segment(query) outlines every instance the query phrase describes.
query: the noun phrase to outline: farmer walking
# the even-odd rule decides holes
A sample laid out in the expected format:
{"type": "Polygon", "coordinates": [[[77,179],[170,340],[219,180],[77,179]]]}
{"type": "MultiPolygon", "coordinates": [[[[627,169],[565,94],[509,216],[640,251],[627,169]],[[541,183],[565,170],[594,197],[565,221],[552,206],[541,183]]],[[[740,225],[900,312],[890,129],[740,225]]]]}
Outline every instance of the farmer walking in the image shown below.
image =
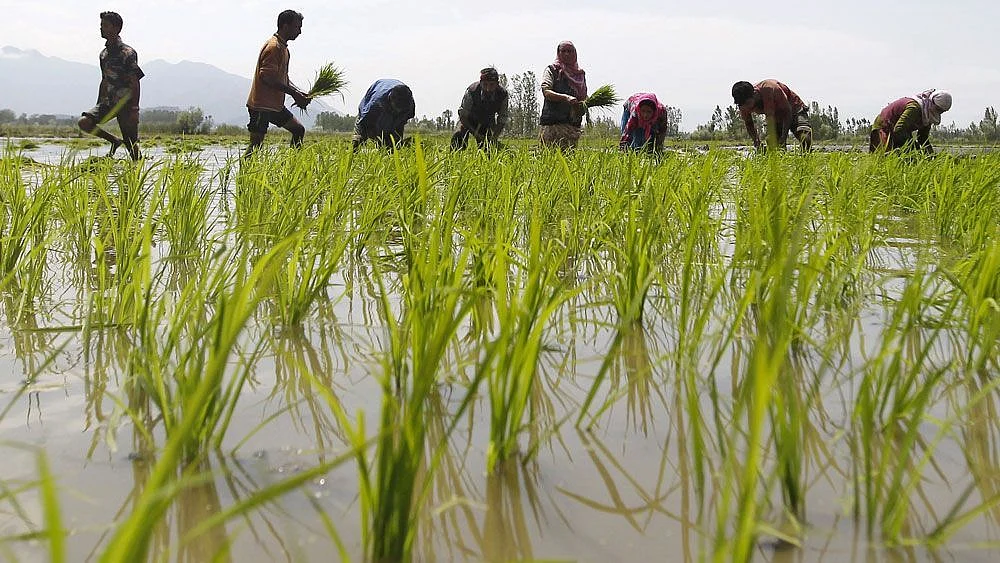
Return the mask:
{"type": "Polygon", "coordinates": [[[91,109],[82,113],[78,123],[79,128],[86,133],[95,135],[112,143],[109,156],[113,156],[119,147],[124,143],[132,160],[138,160],[141,156],[138,143],[140,80],[144,75],[137,62],[137,53],[133,48],[123,43],[120,36],[123,26],[123,19],[117,12],[106,11],[100,13],[100,36],[106,40],[105,47],[100,53],[99,58],[102,76],[96,105],[91,109]],[[122,135],[121,139],[98,126],[116,117],[122,135]]]}
{"type": "Polygon", "coordinates": [[[451,148],[455,150],[466,148],[470,134],[474,137],[479,147],[486,148],[493,145],[506,127],[509,117],[509,103],[507,90],[500,86],[498,71],[491,66],[480,70],[480,79],[469,86],[466,90],[458,110],[459,128],[451,137],[451,148]]]}
{"type": "Polygon", "coordinates": [[[621,123],[621,136],[619,146],[621,150],[645,150],[649,152],[658,152],[662,150],[668,127],[668,122],[666,109],[653,93],[635,93],[625,103],[621,123]]]}
{"type": "Polygon", "coordinates": [[[768,79],[760,82],[755,85],[745,81],[736,82],[732,88],[732,96],[739,109],[747,131],[752,140],[756,149],[761,150],[762,144],[752,114],[765,115],[768,145],[774,144],[779,149],[784,151],[789,131],[797,138],[803,151],[810,151],[812,142],[812,131],[809,121],[807,108],[799,96],[794,93],[788,86],[776,80],[768,79]]]}
{"type": "Polygon", "coordinates": [[[409,139],[403,139],[405,123],[415,116],[415,104],[412,92],[407,85],[397,79],[379,79],[371,85],[360,103],[353,144],[355,150],[368,139],[380,145],[391,147],[407,143],[409,139]]]}
{"type": "Polygon", "coordinates": [[[543,146],[554,146],[564,149],[575,147],[582,134],[581,123],[586,110],[587,87],[585,71],[578,66],[577,50],[571,41],[563,41],[557,47],[556,61],[546,67],[541,80],[543,103],[540,118],[540,141],[543,146]]]}
{"type": "Polygon", "coordinates": [[[873,123],[870,138],[870,152],[900,149],[910,147],[921,150],[929,154],[933,152],[929,139],[931,125],[941,124],[941,113],[949,110],[952,105],[952,96],[948,91],[930,89],[914,96],[901,98],[889,104],[882,110],[873,123]]]}
{"type": "Polygon", "coordinates": [[[247,103],[249,118],[247,128],[250,134],[250,141],[243,158],[248,157],[262,144],[270,124],[287,129],[292,135],[290,146],[295,147],[301,146],[306,129],[285,106],[285,95],[291,95],[295,105],[301,108],[307,107],[311,100],[307,95],[290,82],[288,74],[290,55],[287,44],[300,35],[304,18],[302,14],[293,10],[284,10],[277,17],[277,30],[264,44],[259,54],[247,103]]]}

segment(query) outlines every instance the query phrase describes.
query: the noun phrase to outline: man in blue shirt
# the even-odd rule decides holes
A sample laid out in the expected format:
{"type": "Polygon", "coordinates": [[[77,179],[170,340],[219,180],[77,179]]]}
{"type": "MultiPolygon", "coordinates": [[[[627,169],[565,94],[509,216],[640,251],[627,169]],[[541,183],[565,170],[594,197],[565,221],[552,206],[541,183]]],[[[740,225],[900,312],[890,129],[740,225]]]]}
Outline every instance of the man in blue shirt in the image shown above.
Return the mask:
{"type": "Polygon", "coordinates": [[[410,88],[399,80],[391,79],[380,79],[371,85],[359,105],[359,111],[352,148],[356,149],[369,138],[380,144],[391,147],[405,142],[403,136],[405,123],[415,116],[415,103],[410,88]]]}

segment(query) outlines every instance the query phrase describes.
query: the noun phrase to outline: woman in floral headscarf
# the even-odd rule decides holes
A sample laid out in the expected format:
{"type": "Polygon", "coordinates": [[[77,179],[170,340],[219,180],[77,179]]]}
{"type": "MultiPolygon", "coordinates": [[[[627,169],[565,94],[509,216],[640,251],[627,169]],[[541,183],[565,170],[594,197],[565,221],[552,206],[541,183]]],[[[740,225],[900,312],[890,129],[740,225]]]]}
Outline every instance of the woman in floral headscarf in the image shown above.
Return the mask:
{"type": "Polygon", "coordinates": [[[624,110],[621,123],[621,130],[620,149],[625,150],[631,149],[636,150],[646,149],[651,152],[661,150],[668,128],[667,113],[665,108],[652,93],[636,93],[629,98],[624,105],[624,110]]]}
{"type": "Polygon", "coordinates": [[[582,133],[581,124],[586,109],[584,103],[587,97],[586,72],[578,66],[576,48],[570,41],[564,41],[558,45],[556,60],[545,69],[541,82],[543,97],[543,104],[540,117],[540,140],[543,145],[570,148],[575,147],[582,133]]]}
{"type": "Polygon", "coordinates": [[[909,144],[928,153],[934,152],[929,141],[930,126],[940,124],[942,113],[949,110],[952,105],[952,95],[946,91],[930,89],[911,97],[900,98],[884,108],[874,122],[870,136],[870,152],[903,148],[909,144]],[[916,131],[916,141],[912,139],[916,131]]]}

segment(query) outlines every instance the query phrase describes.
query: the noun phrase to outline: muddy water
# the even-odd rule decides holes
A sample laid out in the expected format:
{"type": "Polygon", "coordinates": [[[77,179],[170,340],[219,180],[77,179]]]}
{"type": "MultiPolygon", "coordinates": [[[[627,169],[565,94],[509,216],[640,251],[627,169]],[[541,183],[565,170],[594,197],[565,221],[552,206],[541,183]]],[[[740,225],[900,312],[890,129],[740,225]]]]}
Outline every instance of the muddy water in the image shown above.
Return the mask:
{"type": "MultiPolygon", "coordinates": [[[[615,337],[601,322],[613,319],[611,311],[579,299],[561,311],[541,361],[541,384],[533,399],[539,422],[527,433],[541,443],[536,457],[487,474],[484,465],[489,419],[488,405],[481,399],[446,445],[417,542],[417,561],[698,561],[712,543],[711,530],[702,527],[688,430],[691,423],[670,358],[675,336],[666,295],[653,295],[646,332],[630,334],[612,364],[605,393],[619,396],[592,431],[577,431],[572,423],[615,337]]],[[[177,561],[209,561],[228,543],[228,561],[335,561],[337,552],[316,512],[318,507],[331,518],[353,560],[361,559],[356,469],[351,461],[265,508],[188,541],[182,540],[202,519],[291,474],[333,458],[344,451],[343,431],[301,373],[303,365],[326,380],[337,397],[351,412],[364,411],[374,427],[380,403],[377,356],[384,346],[383,328],[374,324],[376,304],[357,284],[351,293],[341,280],[333,280],[329,298],[300,333],[276,334],[263,324],[251,325],[246,343],[265,343],[223,451],[200,469],[214,477],[185,490],[157,535],[153,548],[177,561]]],[[[122,386],[124,349],[135,345],[126,334],[111,329],[84,343],[58,310],[50,310],[12,328],[5,318],[0,325],[0,407],[10,409],[0,420],[0,474],[5,484],[30,482],[37,474],[37,451],[43,451],[57,478],[71,561],[95,561],[117,518],[129,511],[148,476],[155,453],[136,450],[129,420],[115,419],[112,397],[129,397],[122,386]]],[[[849,378],[825,379],[808,437],[806,528],[802,548],[785,547],[765,533],[754,560],[774,562],[878,562],[997,561],[1000,554],[1000,512],[985,512],[942,547],[888,547],[872,539],[851,513],[852,484],[845,479],[854,460],[841,435],[855,391],[849,378]]],[[[907,529],[924,534],[971,488],[974,499],[1000,490],[997,405],[988,404],[972,413],[972,423],[949,434],[942,442],[923,481],[917,485],[907,529]]],[[[18,495],[20,512],[0,512],[0,536],[22,534],[43,527],[40,499],[31,492],[18,495]]],[[[435,445],[462,397],[462,384],[443,382],[429,404],[428,432],[435,445]]],[[[872,352],[884,312],[874,308],[863,311],[846,347],[849,362],[872,352]]],[[[911,269],[913,240],[903,232],[871,257],[873,268],[886,271],[911,269]]],[[[18,561],[48,561],[45,543],[8,542],[5,547],[18,561]]],[[[24,154],[40,162],[58,162],[63,150],[45,145],[24,154]]],[[[729,376],[737,360],[727,355],[716,372],[718,389],[730,390],[729,376]]],[[[222,163],[235,149],[218,147],[206,150],[202,158],[222,163]]],[[[939,398],[936,414],[955,410],[947,402],[965,396],[958,391],[939,398]]],[[[925,439],[933,441],[939,428],[928,424],[925,439]]],[[[780,512],[769,510],[769,522],[782,522],[780,512]]],[[[934,352],[945,359],[952,351],[942,348],[934,352]]]]}

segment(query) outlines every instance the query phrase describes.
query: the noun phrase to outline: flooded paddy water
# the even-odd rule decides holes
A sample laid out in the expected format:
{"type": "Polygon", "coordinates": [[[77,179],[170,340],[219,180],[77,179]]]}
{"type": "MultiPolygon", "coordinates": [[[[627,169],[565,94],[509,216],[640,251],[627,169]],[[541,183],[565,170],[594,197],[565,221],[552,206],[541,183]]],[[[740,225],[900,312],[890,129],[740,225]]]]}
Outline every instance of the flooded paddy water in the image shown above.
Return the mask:
{"type": "Polygon", "coordinates": [[[661,160],[584,150],[571,155],[515,150],[491,156],[427,146],[391,154],[371,150],[351,157],[347,143],[330,142],[296,152],[273,151],[241,168],[236,147],[209,147],[175,155],[153,147],[140,167],[47,143],[5,154],[0,170],[4,202],[0,297],[0,554],[13,561],[324,561],[328,560],[897,562],[994,561],[1000,554],[1000,428],[998,393],[1000,157],[878,158],[860,154],[785,155],[751,160],[729,151],[670,155],[661,160]]]}

